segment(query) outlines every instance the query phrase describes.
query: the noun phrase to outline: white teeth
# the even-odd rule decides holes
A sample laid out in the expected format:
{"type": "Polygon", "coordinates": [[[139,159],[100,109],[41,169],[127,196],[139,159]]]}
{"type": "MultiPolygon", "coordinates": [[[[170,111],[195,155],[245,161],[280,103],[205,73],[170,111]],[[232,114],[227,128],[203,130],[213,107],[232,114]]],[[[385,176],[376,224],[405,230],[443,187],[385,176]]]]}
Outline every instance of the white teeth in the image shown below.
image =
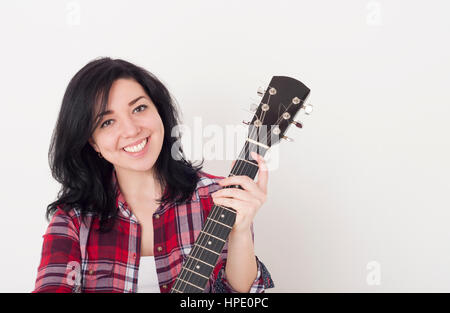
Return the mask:
{"type": "Polygon", "coordinates": [[[130,152],[138,152],[142,150],[145,146],[147,142],[147,138],[143,140],[140,144],[136,145],[137,146],[123,148],[125,151],[130,152]]]}

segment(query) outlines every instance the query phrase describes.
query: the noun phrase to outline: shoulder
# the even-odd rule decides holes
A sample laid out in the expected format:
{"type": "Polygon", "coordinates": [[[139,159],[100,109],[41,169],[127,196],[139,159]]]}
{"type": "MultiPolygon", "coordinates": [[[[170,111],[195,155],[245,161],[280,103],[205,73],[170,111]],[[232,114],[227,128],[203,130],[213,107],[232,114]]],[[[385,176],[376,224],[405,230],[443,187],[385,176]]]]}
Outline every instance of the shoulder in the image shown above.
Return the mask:
{"type": "Polygon", "coordinates": [[[207,173],[203,171],[199,171],[198,174],[198,175],[200,179],[201,185],[206,185],[217,184],[217,182],[225,178],[226,177],[220,176],[218,176],[207,173]]]}
{"type": "Polygon", "coordinates": [[[197,183],[196,189],[195,192],[194,197],[209,197],[211,193],[212,193],[223,187],[218,184],[218,182],[226,177],[221,176],[218,176],[207,173],[203,171],[199,171],[198,173],[199,179],[197,183]]]}
{"type": "Polygon", "coordinates": [[[63,205],[58,205],[51,219],[44,236],[47,235],[52,235],[68,237],[78,241],[80,227],[82,220],[81,210],[75,207],[72,207],[65,205],[63,209],[63,205]]]}

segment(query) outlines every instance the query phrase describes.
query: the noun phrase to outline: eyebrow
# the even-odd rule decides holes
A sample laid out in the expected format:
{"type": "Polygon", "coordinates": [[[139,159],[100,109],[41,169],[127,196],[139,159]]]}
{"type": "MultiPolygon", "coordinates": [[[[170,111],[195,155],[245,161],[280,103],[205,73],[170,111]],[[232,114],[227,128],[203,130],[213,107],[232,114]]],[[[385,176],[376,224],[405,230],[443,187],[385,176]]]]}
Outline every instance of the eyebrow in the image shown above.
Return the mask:
{"type": "MultiPolygon", "coordinates": [[[[100,120],[103,116],[108,115],[113,113],[115,111],[110,110],[106,110],[106,111],[99,113],[97,117],[97,120],[100,120]]],[[[139,100],[142,98],[148,99],[148,98],[144,96],[140,96],[129,102],[128,106],[132,106],[133,105],[139,100]]]]}

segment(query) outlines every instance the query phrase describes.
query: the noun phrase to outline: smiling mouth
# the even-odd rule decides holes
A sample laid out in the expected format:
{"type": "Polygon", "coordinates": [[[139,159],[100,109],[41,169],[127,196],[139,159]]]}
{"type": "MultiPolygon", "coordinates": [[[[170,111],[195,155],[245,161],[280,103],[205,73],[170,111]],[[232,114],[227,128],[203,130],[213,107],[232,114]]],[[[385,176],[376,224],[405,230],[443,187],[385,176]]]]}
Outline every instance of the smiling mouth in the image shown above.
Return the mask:
{"type": "Polygon", "coordinates": [[[144,149],[148,142],[148,137],[144,139],[140,142],[140,143],[134,146],[130,147],[126,147],[121,150],[123,150],[130,153],[136,153],[142,151],[144,149]]]}

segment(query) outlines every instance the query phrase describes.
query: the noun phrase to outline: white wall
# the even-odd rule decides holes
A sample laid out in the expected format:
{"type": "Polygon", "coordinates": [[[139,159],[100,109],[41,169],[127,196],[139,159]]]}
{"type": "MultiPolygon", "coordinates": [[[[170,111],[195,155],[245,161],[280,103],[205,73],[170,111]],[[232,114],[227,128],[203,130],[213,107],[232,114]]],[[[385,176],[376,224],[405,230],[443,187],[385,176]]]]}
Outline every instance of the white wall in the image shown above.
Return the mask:
{"type": "MultiPolygon", "coordinates": [[[[1,79],[0,131],[2,151],[0,166],[2,210],[0,234],[2,248],[0,292],[28,292],[33,289],[40,257],[42,237],[47,225],[44,215],[46,205],[54,200],[59,187],[50,175],[47,157],[48,146],[64,91],[71,77],[90,60],[103,55],[125,59],[151,70],[166,84],[181,105],[185,124],[193,126],[195,118],[201,117],[204,126],[238,124],[250,115],[240,109],[249,105],[259,85],[268,83],[273,74],[297,77],[312,89],[310,100],[316,106],[313,115],[303,118],[304,130],[293,128],[287,134],[296,141],[280,145],[280,166],[270,172],[268,200],[255,219],[256,253],[269,269],[276,284],[275,292],[345,292],[450,291],[449,209],[450,173],[449,114],[450,50],[448,42],[450,4],[446,0],[420,1],[403,0],[287,1],[66,1],[9,1],[0,3],[1,79]],[[376,269],[369,267],[373,260],[378,267],[379,283],[376,269]]],[[[205,171],[226,177],[232,160],[206,160],[205,171]]]]}

